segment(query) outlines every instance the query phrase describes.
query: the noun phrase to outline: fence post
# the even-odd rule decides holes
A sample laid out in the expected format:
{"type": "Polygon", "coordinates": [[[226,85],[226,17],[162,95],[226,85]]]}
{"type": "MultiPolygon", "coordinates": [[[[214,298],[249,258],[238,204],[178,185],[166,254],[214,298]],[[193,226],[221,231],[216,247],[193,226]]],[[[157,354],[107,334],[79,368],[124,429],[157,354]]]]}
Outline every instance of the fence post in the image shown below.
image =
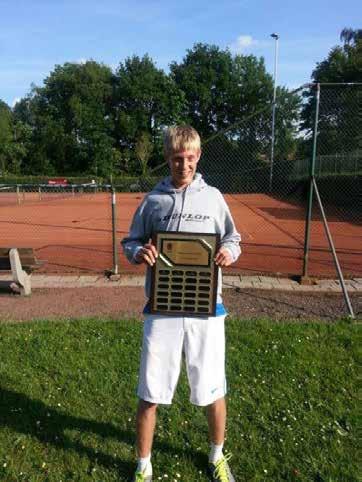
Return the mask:
{"type": "Polygon", "coordinates": [[[112,187],[112,234],[113,256],[113,274],[118,275],[118,249],[116,235],[116,219],[117,221],[116,214],[116,194],[115,189],[116,188],[112,187]]]}
{"type": "Polygon", "coordinates": [[[310,165],[309,188],[308,202],[306,216],[305,234],[304,241],[303,269],[302,275],[302,279],[308,277],[309,248],[310,240],[310,235],[313,200],[314,185],[315,171],[315,167],[317,146],[318,126],[319,115],[320,97],[320,85],[321,84],[317,83],[316,88],[316,104],[315,117],[313,139],[313,145],[312,156],[310,165]]]}
{"type": "Polygon", "coordinates": [[[21,203],[20,194],[20,189],[18,184],[16,187],[17,198],[17,202],[20,206],[21,203]]]}
{"type": "Polygon", "coordinates": [[[324,210],[322,203],[317,185],[313,177],[313,182],[314,188],[321,213],[323,221],[326,234],[332,254],[341,287],[348,310],[349,315],[352,319],[356,319],[354,313],[350,299],[345,283],[342,271],[339,262],[333,241],[328,225],[327,219],[324,210]]]}

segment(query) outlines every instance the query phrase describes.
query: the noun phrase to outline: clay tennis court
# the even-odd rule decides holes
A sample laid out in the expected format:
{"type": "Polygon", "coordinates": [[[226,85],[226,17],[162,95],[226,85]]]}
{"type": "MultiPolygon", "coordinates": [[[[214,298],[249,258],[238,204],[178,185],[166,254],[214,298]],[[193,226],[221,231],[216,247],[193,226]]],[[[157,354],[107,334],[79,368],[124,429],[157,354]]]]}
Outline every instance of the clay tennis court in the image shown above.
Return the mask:
{"type": "MultiPolygon", "coordinates": [[[[112,268],[111,194],[107,193],[96,193],[76,195],[55,195],[51,193],[41,198],[35,193],[26,193],[20,204],[9,196],[0,198],[0,246],[5,247],[33,247],[39,260],[44,262],[39,272],[54,273],[72,273],[91,274],[112,268]]],[[[305,221],[305,208],[287,200],[276,199],[265,194],[230,194],[225,197],[242,238],[243,254],[235,265],[227,270],[236,273],[248,274],[293,275],[300,275],[302,270],[305,221]]],[[[329,217],[331,230],[344,274],[350,277],[362,277],[362,226],[334,213],[329,217]]],[[[336,273],[333,261],[324,232],[323,225],[316,209],[311,232],[311,248],[308,274],[321,277],[335,277],[336,273]]],[[[144,194],[117,193],[117,241],[121,240],[128,232],[131,219],[144,194]]],[[[119,251],[119,262],[120,272],[143,272],[143,266],[131,266],[119,251]]]]}

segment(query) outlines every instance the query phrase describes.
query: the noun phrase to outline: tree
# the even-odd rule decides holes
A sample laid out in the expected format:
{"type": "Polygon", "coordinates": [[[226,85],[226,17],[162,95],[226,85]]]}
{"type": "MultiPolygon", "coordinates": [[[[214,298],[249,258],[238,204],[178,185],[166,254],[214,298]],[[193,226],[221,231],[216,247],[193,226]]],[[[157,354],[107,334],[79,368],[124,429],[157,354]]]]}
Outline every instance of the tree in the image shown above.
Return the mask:
{"type": "Polygon", "coordinates": [[[362,29],[356,29],[356,30],[349,28],[345,27],[341,32],[340,36],[340,40],[344,42],[345,45],[355,44],[360,40],[362,40],[362,29]]]}
{"type": "Polygon", "coordinates": [[[116,73],[115,94],[115,105],[113,113],[115,121],[115,136],[118,144],[124,152],[134,151],[137,142],[142,135],[148,134],[154,146],[153,155],[150,161],[154,166],[162,160],[161,134],[164,127],[181,121],[185,105],[184,94],[168,76],[161,70],[156,67],[150,56],[146,55],[141,58],[137,56],[127,58],[124,63],[120,63],[116,73]]]}
{"type": "Polygon", "coordinates": [[[8,165],[9,151],[12,140],[12,117],[11,110],[8,105],[4,102],[0,100],[0,174],[6,172],[8,165]]]}
{"type": "MultiPolygon", "coordinates": [[[[360,119],[359,106],[362,100],[362,88],[357,86],[334,86],[322,85],[321,90],[319,120],[318,154],[330,154],[351,152],[359,148],[361,144],[360,119]]],[[[344,45],[332,47],[326,59],[318,63],[312,74],[313,83],[347,83],[360,82],[362,78],[362,30],[355,30],[346,28],[341,31],[341,39],[344,45]]],[[[302,113],[302,129],[312,132],[315,114],[315,88],[313,87],[306,94],[307,101],[302,113]]],[[[305,145],[305,149],[309,152],[311,148],[310,142],[305,145]]]]}
{"type": "Polygon", "coordinates": [[[188,122],[196,128],[204,139],[216,132],[226,128],[232,123],[230,108],[231,104],[230,99],[232,88],[232,57],[229,51],[223,51],[216,46],[198,43],[194,45],[193,49],[189,50],[181,63],[172,62],[170,66],[171,77],[184,93],[187,101],[187,109],[184,114],[188,122]]]}
{"type": "MultiPolygon", "coordinates": [[[[172,62],[171,67],[171,75],[179,87],[184,91],[188,109],[186,115],[187,119],[201,134],[205,140],[219,132],[228,129],[228,136],[233,139],[238,138],[251,146],[258,139],[265,138],[270,142],[270,122],[271,116],[269,112],[265,114],[265,121],[247,123],[233,129],[233,125],[239,123],[251,115],[271,104],[273,96],[273,78],[267,73],[263,58],[257,58],[252,55],[232,55],[229,50],[222,50],[217,46],[198,43],[194,45],[193,49],[189,50],[181,63],[172,62]]],[[[297,112],[289,107],[290,101],[296,105],[296,97],[291,95],[285,88],[279,88],[278,93],[278,109],[282,112],[288,107],[289,117],[295,118],[297,112]]]]}
{"type": "Polygon", "coordinates": [[[153,145],[150,136],[147,132],[142,132],[139,138],[136,143],[135,149],[135,153],[140,162],[141,170],[141,174],[146,177],[148,170],[148,162],[152,153],[153,149],[153,145]]]}
{"type": "Polygon", "coordinates": [[[17,122],[9,106],[4,102],[0,100],[0,175],[9,174],[20,174],[22,164],[27,152],[27,144],[30,133],[27,125],[21,122],[17,122]]]}
{"type": "MultiPolygon", "coordinates": [[[[182,63],[171,63],[171,75],[179,87],[184,91],[188,109],[185,115],[190,123],[199,131],[204,141],[202,161],[199,167],[209,181],[223,190],[230,189],[234,182],[245,183],[245,178],[250,179],[253,173],[261,178],[259,171],[269,169],[270,158],[273,87],[273,80],[266,70],[263,58],[257,58],[252,55],[233,55],[227,50],[223,50],[214,45],[195,44],[192,50],[188,50],[182,63]]],[[[298,115],[300,99],[281,86],[277,92],[277,132],[274,158],[284,160],[293,155],[296,149],[296,122],[298,115]]],[[[233,185],[232,189],[240,189],[233,185]]]]}
{"type": "Polygon", "coordinates": [[[26,122],[31,126],[33,147],[31,157],[27,157],[25,169],[32,173],[57,173],[68,174],[89,172],[103,176],[111,175],[114,143],[112,136],[113,127],[111,113],[113,75],[110,68],[94,61],[88,61],[84,64],[70,63],[56,66],[54,70],[44,81],[44,87],[33,87],[29,96],[16,105],[14,110],[16,118],[26,122]]]}

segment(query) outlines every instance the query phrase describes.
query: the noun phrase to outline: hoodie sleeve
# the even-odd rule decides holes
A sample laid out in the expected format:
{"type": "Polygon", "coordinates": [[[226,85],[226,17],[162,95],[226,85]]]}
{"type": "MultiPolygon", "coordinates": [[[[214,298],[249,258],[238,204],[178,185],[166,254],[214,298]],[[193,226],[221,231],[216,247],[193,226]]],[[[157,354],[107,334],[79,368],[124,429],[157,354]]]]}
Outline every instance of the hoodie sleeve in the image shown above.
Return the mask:
{"type": "Polygon", "coordinates": [[[230,252],[232,256],[233,262],[236,262],[241,253],[240,243],[241,239],[240,235],[237,231],[232,217],[228,206],[222,194],[219,191],[220,199],[220,226],[221,242],[221,246],[227,248],[230,252]]]}
{"type": "Polygon", "coordinates": [[[131,224],[130,231],[128,236],[122,239],[121,243],[123,251],[129,262],[133,264],[137,264],[135,257],[137,253],[142,246],[150,240],[151,234],[147,221],[148,217],[146,214],[147,208],[147,196],[138,208],[135,213],[131,224]]]}

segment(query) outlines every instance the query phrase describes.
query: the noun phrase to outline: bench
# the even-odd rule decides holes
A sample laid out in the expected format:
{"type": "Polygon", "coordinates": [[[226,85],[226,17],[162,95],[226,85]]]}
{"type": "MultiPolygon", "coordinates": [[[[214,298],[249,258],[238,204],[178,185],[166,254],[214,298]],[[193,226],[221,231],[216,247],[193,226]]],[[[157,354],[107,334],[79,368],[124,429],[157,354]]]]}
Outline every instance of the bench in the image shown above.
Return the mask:
{"type": "Polygon", "coordinates": [[[0,248],[0,271],[12,271],[13,283],[11,283],[10,288],[15,292],[17,292],[28,297],[31,293],[31,272],[42,264],[36,260],[33,248],[0,248]]]}

